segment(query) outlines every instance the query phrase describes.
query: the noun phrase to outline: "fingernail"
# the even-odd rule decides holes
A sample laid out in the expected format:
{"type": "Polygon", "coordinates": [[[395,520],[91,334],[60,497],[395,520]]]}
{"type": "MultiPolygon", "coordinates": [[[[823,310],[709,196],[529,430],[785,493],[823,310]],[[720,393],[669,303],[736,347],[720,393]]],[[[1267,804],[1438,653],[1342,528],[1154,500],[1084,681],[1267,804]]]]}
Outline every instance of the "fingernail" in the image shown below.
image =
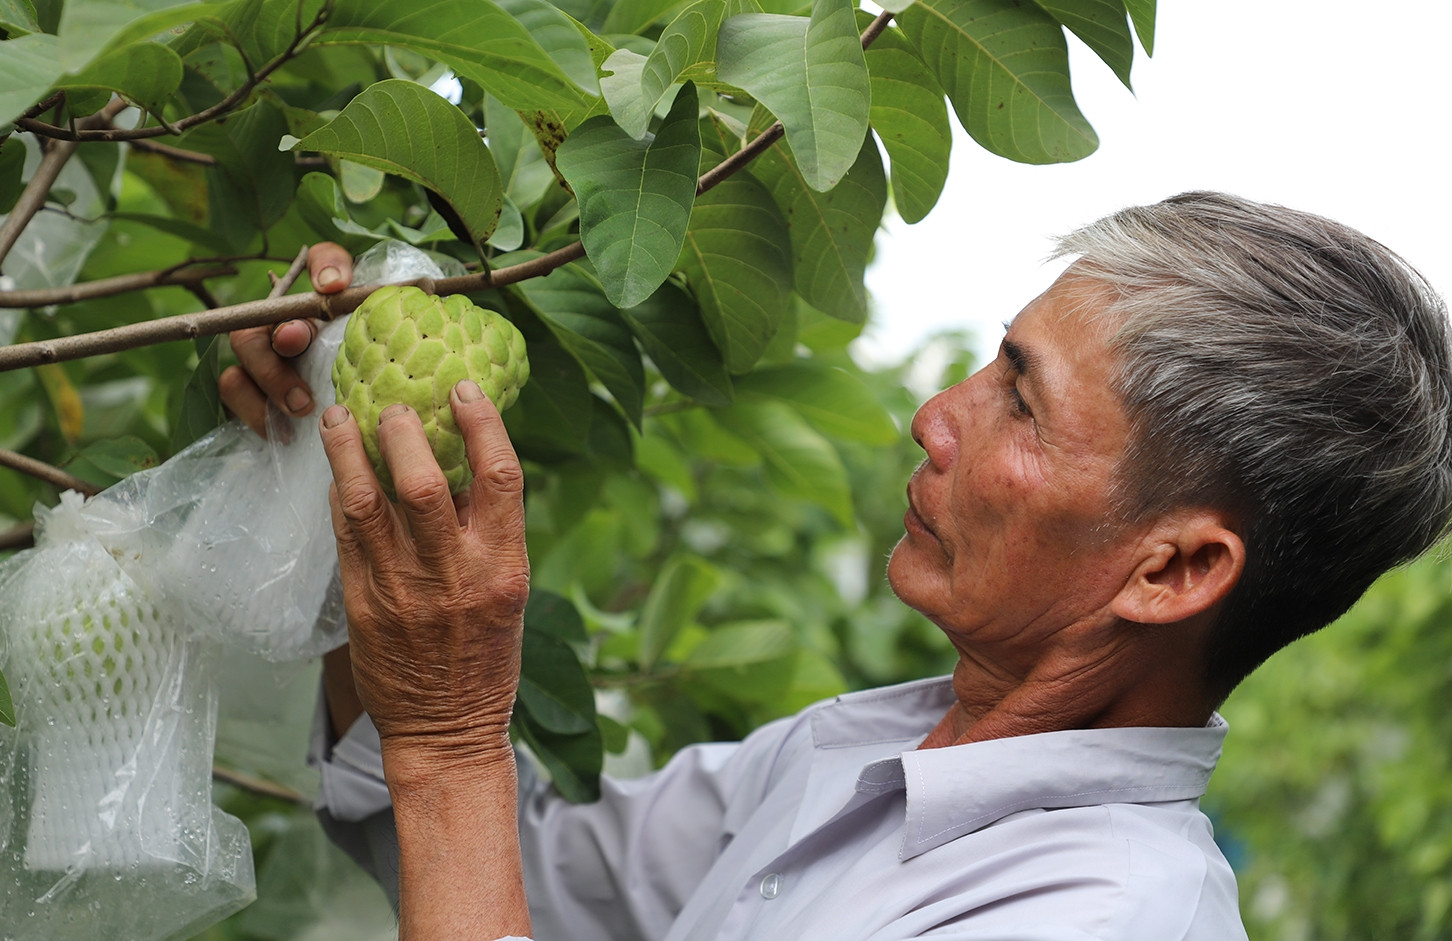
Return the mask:
{"type": "Polygon", "coordinates": [[[380,424],[408,413],[410,410],[408,406],[401,403],[395,403],[385,408],[380,414],[379,420],[380,424]]]}
{"type": "Polygon", "coordinates": [[[344,406],[338,405],[333,405],[326,409],[322,415],[322,421],[325,428],[332,428],[337,426],[345,421],[348,415],[348,411],[344,406]]]}
{"type": "Polygon", "coordinates": [[[317,287],[328,287],[340,280],[341,274],[338,267],[330,266],[323,269],[318,275],[315,282],[317,287]]]}
{"type": "Polygon", "coordinates": [[[464,402],[471,402],[480,400],[484,397],[481,388],[473,380],[467,379],[462,379],[456,385],[455,390],[460,400],[464,402]]]}
{"type": "Polygon", "coordinates": [[[295,387],[285,395],[285,401],[288,408],[294,415],[304,415],[312,408],[312,401],[310,396],[302,387],[295,387]]]}

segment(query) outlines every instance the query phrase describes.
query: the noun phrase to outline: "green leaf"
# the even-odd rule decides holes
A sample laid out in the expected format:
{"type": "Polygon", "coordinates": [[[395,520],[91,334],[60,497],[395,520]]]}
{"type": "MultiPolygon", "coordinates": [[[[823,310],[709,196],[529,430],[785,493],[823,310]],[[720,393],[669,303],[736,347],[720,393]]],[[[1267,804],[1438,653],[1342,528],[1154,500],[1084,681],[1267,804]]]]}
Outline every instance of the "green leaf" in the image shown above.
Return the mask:
{"type": "Polygon", "coordinates": [[[226,8],[224,3],[189,3],[184,0],[66,0],[57,29],[60,61],[68,72],[81,69],[102,52],[151,38],[181,24],[221,13],[226,8]]]}
{"type": "Polygon", "coordinates": [[[599,88],[595,62],[581,26],[568,15],[546,0],[496,0],[502,8],[514,16],[568,78],[591,97],[599,94],[599,88]]]}
{"type": "Polygon", "coordinates": [[[4,28],[12,39],[27,34],[40,32],[41,28],[37,20],[35,8],[30,0],[0,0],[0,28],[4,28]]]}
{"type": "Polygon", "coordinates": [[[771,14],[747,14],[727,19],[720,27],[717,52],[719,78],[746,90],[783,122],[786,140],[809,187],[820,192],[832,189],[858,158],[868,126],[870,99],[869,78],[852,7],[848,0],[814,0],[811,19],[771,14]]]}
{"type": "Polygon", "coordinates": [[[47,34],[36,33],[0,42],[0,125],[11,122],[37,101],[66,71],[58,59],[58,45],[55,37],[47,34]]]}
{"type": "Polygon", "coordinates": [[[750,0],[699,0],[682,11],[664,30],[648,57],[623,49],[611,55],[601,67],[616,74],[601,78],[601,89],[617,122],[631,137],[639,138],[644,135],[655,108],[670,87],[685,77],[714,78],[716,69],[717,36],[721,23],[726,16],[747,12],[755,4],[750,0]]]}
{"type": "Polygon", "coordinates": [[[549,773],[554,785],[567,800],[578,803],[594,801],[599,798],[599,777],[603,762],[603,739],[597,724],[590,731],[575,735],[559,735],[541,727],[527,714],[517,717],[515,726],[530,749],[549,773]]]}
{"type": "Polygon", "coordinates": [[[299,141],[293,148],[337,155],[409,179],[433,190],[452,206],[479,245],[494,231],[502,208],[501,185],[497,167],[477,131],[460,110],[427,88],[402,80],[386,80],[370,86],[352,100],[332,122],[299,141]]]}
{"type": "MultiPolygon", "coordinates": [[[[700,305],[702,318],[730,373],[748,371],[760,357],[787,313],[792,283],[792,235],[773,195],[752,174],[738,173],[697,198],[677,267],[683,271],[700,305]]],[[[774,148],[763,154],[784,162],[774,148]]]]}
{"type": "Polygon", "coordinates": [[[577,263],[556,268],[548,277],[527,279],[516,287],[534,310],[550,328],[560,343],[610,392],[627,418],[638,427],[642,416],[644,389],[644,369],[630,331],[616,308],[608,302],[598,281],[577,263]]]}
{"type": "Polygon", "coordinates": [[[491,0],[434,0],[424,6],[412,0],[363,0],[337,4],[317,43],[376,43],[402,46],[445,62],[460,76],[475,81],[512,108],[523,110],[582,107],[589,99],[517,18],[491,0]]]}
{"type": "Polygon", "coordinates": [[[220,373],[219,356],[221,337],[213,337],[207,344],[195,369],[187,380],[183,389],[177,416],[173,426],[171,444],[173,452],[179,451],[225,421],[226,416],[217,387],[217,380],[220,373]]]}
{"type": "Polygon", "coordinates": [[[515,405],[504,413],[506,429],[520,454],[547,460],[562,456],[587,454],[594,413],[594,398],[590,392],[586,374],[576,358],[557,342],[529,338],[530,380],[521,389],[515,405]]]}
{"type": "Polygon", "coordinates": [[[496,162],[506,195],[520,206],[531,207],[541,199],[546,191],[556,181],[554,174],[532,135],[528,134],[520,115],[492,96],[486,96],[484,107],[488,146],[496,162]]]}
{"type": "Polygon", "coordinates": [[[637,142],[608,117],[593,118],[576,129],[559,148],[555,163],[576,194],[580,208],[581,238],[612,304],[628,309],[646,299],[665,281],[681,252],[694,198],[701,150],[697,97],[693,85],[684,86],[657,133],[637,142]]]}
{"type": "Polygon", "coordinates": [[[807,501],[827,509],[843,527],[851,527],[853,518],[850,488],[845,468],[835,448],[789,406],[774,402],[746,402],[739,399],[731,408],[712,411],[712,416],[725,428],[751,446],[763,459],[768,483],[783,496],[807,501]]]}
{"type": "Polygon", "coordinates": [[[1077,107],[1070,86],[1066,40],[1058,23],[1037,5],[1006,0],[920,0],[897,18],[903,33],[945,90],[962,125],[979,144],[994,153],[1016,161],[1037,164],[1079,160],[1097,149],[1098,137],[1077,107]]]}
{"type": "Polygon", "coordinates": [[[1156,0],[1125,0],[1125,4],[1141,45],[1147,55],[1152,56],[1153,52],[1156,15],[1156,0]]]}
{"type": "Polygon", "coordinates": [[[682,4],[680,0],[618,0],[612,4],[599,32],[606,34],[635,34],[641,32],[654,23],[672,9],[682,4]]]}
{"type": "Polygon", "coordinates": [[[751,702],[769,702],[784,692],[793,675],[800,646],[789,625],[785,621],[767,620],[731,623],[716,627],[688,654],[682,664],[682,672],[689,680],[707,684],[736,699],[751,702]]]}
{"type": "Polygon", "coordinates": [[[3,673],[0,671],[0,723],[12,727],[16,727],[16,716],[9,688],[3,673]]]}
{"type": "Polygon", "coordinates": [[[589,639],[579,611],[569,599],[559,594],[542,589],[532,589],[524,613],[525,629],[543,633],[567,643],[586,644],[589,639]]]}
{"type": "Polygon", "coordinates": [[[896,444],[900,437],[900,433],[888,410],[861,379],[844,369],[809,360],[799,360],[788,365],[762,368],[738,378],[736,387],[740,395],[778,400],[789,404],[823,434],[845,440],[885,446],[896,444]]]}
{"type": "Polygon", "coordinates": [[[520,702],[540,728],[559,734],[572,735],[587,732],[595,727],[595,708],[592,688],[579,659],[567,643],[548,633],[525,630],[522,643],[522,663],[518,694],[520,702]]]}
{"type": "MultiPolygon", "coordinates": [[[[854,322],[866,320],[867,300],[863,277],[886,202],[887,190],[880,156],[873,139],[864,141],[856,163],[837,187],[827,194],[811,190],[788,155],[777,148],[770,148],[752,163],[751,173],[765,185],[789,222],[794,287],[808,304],[833,317],[854,322]]],[[[769,120],[758,111],[753,129],[769,120]]]]}
{"type": "Polygon", "coordinates": [[[324,5],[324,0],[239,0],[229,4],[209,22],[203,21],[203,26],[217,25],[217,32],[229,42],[234,43],[251,67],[256,69],[283,53],[296,39],[299,25],[305,26],[311,22],[324,5]]]}
{"type": "Polygon", "coordinates": [[[8,213],[13,207],[24,188],[22,176],[25,159],[25,148],[19,140],[11,138],[6,146],[0,145],[0,214],[8,213]]]}
{"type": "Polygon", "coordinates": [[[871,122],[890,157],[892,190],[898,213],[908,224],[918,222],[930,212],[940,196],[948,174],[952,134],[943,92],[934,78],[902,38],[898,30],[885,30],[867,51],[872,87],[871,122]]]}
{"type": "Polygon", "coordinates": [[[1133,55],[1133,39],[1127,18],[1124,0],[1034,0],[1037,4],[1077,36],[1104,61],[1127,88],[1132,88],[1130,77],[1133,55]]]}
{"type": "Polygon", "coordinates": [[[136,436],[126,436],[94,442],[81,450],[73,460],[85,460],[102,472],[118,480],[123,479],[136,472],[157,466],[159,458],[154,449],[136,436]]]}
{"type": "Polygon", "coordinates": [[[730,404],[733,397],[731,379],[721,355],[702,319],[699,306],[685,291],[668,281],[645,301],[621,312],[644,350],[661,374],[675,389],[707,405],[722,406],[730,404]]]}
{"type": "Polygon", "coordinates": [[[58,82],[56,87],[64,89],[100,88],[116,92],[129,98],[155,114],[161,113],[167,99],[180,85],[183,74],[182,60],[171,49],[155,42],[141,42],[115,49],[99,57],[76,74],[58,82]]]}
{"type": "Polygon", "coordinates": [[[670,645],[681,628],[694,619],[702,606],[721,583],[720,571],[696,556],[676,555],[668,561],[653,584],[641,610],[639,625],[639,662],[642,669],[648,671],[670,645]]]}

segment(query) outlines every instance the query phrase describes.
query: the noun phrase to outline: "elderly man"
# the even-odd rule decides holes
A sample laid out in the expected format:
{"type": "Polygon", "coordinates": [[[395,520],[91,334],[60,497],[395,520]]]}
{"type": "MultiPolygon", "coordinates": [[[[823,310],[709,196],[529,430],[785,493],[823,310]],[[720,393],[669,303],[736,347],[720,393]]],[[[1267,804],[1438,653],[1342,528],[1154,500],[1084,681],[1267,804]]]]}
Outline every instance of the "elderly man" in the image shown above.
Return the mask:
{"type": "MultiPolygon", "coordinates": [[[[1078,260],[1011,322],[996,361],[923,405],[911,428],[926,457],[909,482],[905,531],[887,569],[895,593],[940,626],[960,656],[953,677],[846,695],[760,729],[740,744],[694,746],[644,780],[605,783],[599,804],[568,806],[517,768],[507,735],[527,582],[520,469],[495,409],[466,381],[452,398],[476,477],[466,500],[451,502],[416,416],[401,406],[386,414],[379,436],[400,500],[384,499],[345,409],[325,410],[321,430],[335,476],[334,516],[350,620],[351,662],[334,655],[326,676],[330,722],[319,726],[324,824],[397,894],[403,938],[553,939],[911,939],[1221,941],[1243,937],[1233,876],[1198,806],[1227,728],[1214,708],[1267,655],[1340,615],[1381,572],[1433,544],[1452,512],[1452,361],[1443,305],[1417,274],[1379,244],[1322,218],[1215,194],[1194,193],[1114,214],[1063,239],[1059,251],[1078,260]]],[[[243,362],[259,382],[231,373],[227,398],[241,415],[259,415],[265,394],[284,404],[299,384],[259,333],[240,336],[243,362]]],[[[347,260],[320,255],[313,268],[332,266],[344,282],[347,260]]],[[[296,349],[303,330],[289,326],[274,343],[296,349]]]]}

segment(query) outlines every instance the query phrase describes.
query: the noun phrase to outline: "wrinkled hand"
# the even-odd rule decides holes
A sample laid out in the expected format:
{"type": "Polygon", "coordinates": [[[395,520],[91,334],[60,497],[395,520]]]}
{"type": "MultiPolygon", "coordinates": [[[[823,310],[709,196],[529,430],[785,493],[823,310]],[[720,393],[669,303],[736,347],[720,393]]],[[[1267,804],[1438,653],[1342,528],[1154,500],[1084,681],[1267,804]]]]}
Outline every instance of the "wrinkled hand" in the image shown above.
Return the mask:
{"type": "Polygon", "coordinates": [[[528,593],[529,569],[524,537],[523,473],[497,410],[472,381],[464,380],[451,393],[451,404],[475,478],[467,492],[452,497],[415,412],[403,405],[389,406],[380,417],[379,447],[394,479],[399,503],[388,502],[366,457],[356,420],[341,406],[328,407],[321,419],[323,445],[335,476],[330,496],[348,618],[353,671],[360,698],[380,734],[385,756],[407,754],[412,767],[442,766],[509,749],[508,726],[518,681],[523,612],[528,593]]]}
{"type": "MultiPolygon", "coordinates": [[[[288,415],[299,417],[310,413],[314,408],[313,394],[290,361],[308,348],[316,334],[316,323],[310,320],[291,320],[276,325],[247,328],[232,332],[229,338],[239,363],[223,371],[219,378],[219,393],[226,408],[260,435],[265,436],[267,404],[269,400],[288,415]]],[[[315,290],[325,294],[337,293],[347,287],[352,278],[352,260],[347,251],[335,243],[318,243],[308,250],[308,272],[315,290]]]]}

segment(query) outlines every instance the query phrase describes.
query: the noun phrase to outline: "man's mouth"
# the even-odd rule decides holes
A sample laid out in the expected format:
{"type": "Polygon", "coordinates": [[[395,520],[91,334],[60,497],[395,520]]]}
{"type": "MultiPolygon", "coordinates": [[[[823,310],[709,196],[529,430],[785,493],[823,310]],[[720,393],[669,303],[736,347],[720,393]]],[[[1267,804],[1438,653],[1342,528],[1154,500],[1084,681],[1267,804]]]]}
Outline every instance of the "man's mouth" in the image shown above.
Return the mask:
{"type": "Polygon", "coordinates": [[[919,531],[937,540],[937,534],[918,510],[915,498],[910,485],[907,490],[908,507],[904,517],[904,527],[910,532],[919,531]]]}

